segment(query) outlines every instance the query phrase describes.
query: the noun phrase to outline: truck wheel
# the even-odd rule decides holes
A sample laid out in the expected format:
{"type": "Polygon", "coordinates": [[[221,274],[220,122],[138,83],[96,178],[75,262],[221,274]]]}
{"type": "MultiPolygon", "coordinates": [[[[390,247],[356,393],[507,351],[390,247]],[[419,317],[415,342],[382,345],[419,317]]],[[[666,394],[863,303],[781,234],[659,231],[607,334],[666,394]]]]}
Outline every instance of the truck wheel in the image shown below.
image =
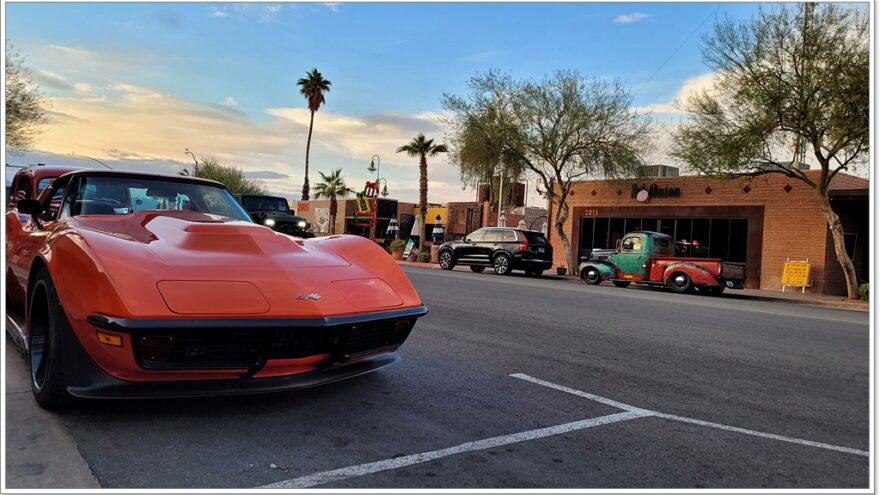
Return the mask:
{"type": "Polygon", "coordinates": [[[475,265],[471,265],[470,267],[471,271],[477,273],[481,273],[484,271],[485,267],[486,266],[475,265]]]}
{"type": "Polygon", "coordinates": [[[511,273],[512,267],[510,259],[508,255],[501,253],[493,258],[493,267],[496,274],[501,275],[507,275],[511,273]]]}
{"type": "Polygon", "coordinates": [[[28,362],[31,379],[31,386],[34,397],[39,406],[45,409],[60,409],[70,400],[64,380],[62,338],[62,333],[71,331],[47,268],[43,268],[37,275],[30,297],[28,325],[28,362]]]}
{"type": "Polygon", "coordinates": [[[602,280],[600,272],[594,267],[588,267],[581,272],[581,277],[587,285],[596,285],[601,284],[602,280]]]}
{"type": "Polygon", "coordinates": [[[692,288],[692,283],[688,275],[682,272],[678,272],[671,275],[668,280],[668,285],[670,289],[674,292],[679,293],[684,293],[689,292],[692,288]]]}
{"type": "Polygon", "coordinates": [[[622,288],[626,288],[629,286],[631,282],[627,281],[612,281],[613,284],[617,287],[622,288]]]}
{"type": "Polygon", "coordinates": [[[455,264],[451,251],[442,251],[439,256],[439,261],[440,267],[444,270],[451,270],[454,268],[455,264]]]}

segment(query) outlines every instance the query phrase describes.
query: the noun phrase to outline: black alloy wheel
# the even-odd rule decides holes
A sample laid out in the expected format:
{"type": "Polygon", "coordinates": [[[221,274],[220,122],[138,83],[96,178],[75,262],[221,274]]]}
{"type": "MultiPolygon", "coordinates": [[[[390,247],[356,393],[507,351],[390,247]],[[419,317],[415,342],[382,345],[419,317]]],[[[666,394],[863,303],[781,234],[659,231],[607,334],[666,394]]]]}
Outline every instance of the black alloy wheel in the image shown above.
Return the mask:
{"type": "Polygon", "coordinates": [[[37,275],[31,291],[28,322],[28,363],[31,380],[31,388],[38,405],[45,409],[60,409],[68,402],[69,398],[64,380],[62,345],[62,332],[72,332],[59,301],[56,290],[47,269],[43,268],[37,275]]]}

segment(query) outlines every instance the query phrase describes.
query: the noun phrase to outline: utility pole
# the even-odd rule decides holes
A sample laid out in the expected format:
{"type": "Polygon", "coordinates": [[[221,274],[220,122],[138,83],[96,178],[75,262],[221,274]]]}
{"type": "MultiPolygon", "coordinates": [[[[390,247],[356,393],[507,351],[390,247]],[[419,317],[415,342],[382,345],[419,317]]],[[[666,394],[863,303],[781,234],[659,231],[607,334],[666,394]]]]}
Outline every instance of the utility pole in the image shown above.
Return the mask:
{"type": "Polygon", "coordinates": [[[501,210],[502,206],[503,186],[503,173],[504,169],[503,166],[500,170],[499,183],[499,190],[498,207],[497,226],[501,228],[501,210]]]}

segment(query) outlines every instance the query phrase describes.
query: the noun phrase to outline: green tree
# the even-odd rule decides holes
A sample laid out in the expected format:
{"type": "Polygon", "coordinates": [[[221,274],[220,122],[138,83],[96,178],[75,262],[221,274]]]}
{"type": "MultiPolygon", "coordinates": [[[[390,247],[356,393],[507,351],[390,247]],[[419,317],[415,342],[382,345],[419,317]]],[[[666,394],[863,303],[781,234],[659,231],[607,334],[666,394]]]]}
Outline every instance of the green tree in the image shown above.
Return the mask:
{"type": "Polygon", "coordinates": [[[715,24],[713,32],[703,38],[703,59],[715,73],[713,88],[688,99],[684,106],[691,118],[674,136],[674,155],[702,174],[726,178],[749,177],[774,173],[802,181],[814,189],[832,235],[836,256],[845,274],[849,299],[858,298],[858,279],[852,262],[845,248],[842,226],[828,199],[828,188],[835,175],[867,157],[869,144],[869,21],[867,15],[832,4],[805,3],[779,7],[769,11],[762,9],[748,21],[723,20],[715,24]],[[807,174],[797,168],[809,149],[821,169],[818,176],[807,174]]]}
{"type": "MultiPolygon", "coordinates": [[[[570,241],[563,229],[571,211],[568,202],[573,181],[595,176],[614,178],[637,176],[642,154],[648,144],[650,121],[631,107],[632,95],[618,82],[588,80],[576,71],[560,71],[541,81],[516,81],[507,75],[493,70],[473,77],[468,84],[470,94],[466,97],[444,95],[443,107],[452,113],[452,133],[475,132],[507,163],[522,166],[540,181],[553,206],[553,222],[565,252],[569,273],[575,273],[570,241]]],[[[458,133],[454,143],[466,142],[467,136],[458,133]]]]}
{"type": "Polygon", "coordinates": [[[5,88],[5,99],[6,113],[5,122],[6,146],[12,153],[19,153],[31,148],[35,139],[39,136],[42,127],[47,121],[45,114],[45,104],[39,90],[30,77],[31,72],[25,65],[24,57],[12,45],[11,41],[7,39],[5,74],[6,83],[5,88]]]}
{"type": "MultiPolygon", "coordinates": [[[[233,165],[225,165],[216,158],[208,156],[200,156],[199,164],[194,176],[212,180],[219,182],[225,185],[231,194],[250,195],[255,195],[266,194],[266,189],[260,181],[246,178],[243,171],[239,168],[233,165]]],[[[190,175],[189,170],[185,169],[181,172],[181,175],[190,175]]]]}
{"type": "Polygon", "coordinates": [[[347,186],[342,175],[341,169],[334,169],[329,175],[319,172],[321,180],[315,187],[315,197],[318,198],[324,197],[330,199],[330,207],[329,211],[330,217],[330,235],[335,234],[335,227],[338,208],[337,197],[344,197],[355,192],[354,190],[347,186]]]}
{"type": "Polygon", "coordinates": [[[425,244],[427,201],[428,188],[427,169],[427,156],[433,157],[440,153],[446,153],[448,150],[445,144],[435,144],[433,139],[427,139],[423,133],[419,133],[413,140],[397,149],[397,153],[405,152],[409,157],[419,157],[419,171],[420,175],[419,184],[419,198],[420,218],[421,222],[420,226],[419,243],[419,249],[422,253],[425,244]]]}
{"type": "Polygon", "coordinates": [[[300,92],[307,101],[307,105],[310,111],[310,121],[305,159],[305,170],[304,181],[301,200],[309,200],[309,166],[310,144],[313,131],[314,117],[320,106],[325,103],[325,93],[330,91],[331,81],[324,79],[323,75],[314,67],[313,70],[306,73],[306,77],[298,80],[297,84],[300,88],[300,92]]]}

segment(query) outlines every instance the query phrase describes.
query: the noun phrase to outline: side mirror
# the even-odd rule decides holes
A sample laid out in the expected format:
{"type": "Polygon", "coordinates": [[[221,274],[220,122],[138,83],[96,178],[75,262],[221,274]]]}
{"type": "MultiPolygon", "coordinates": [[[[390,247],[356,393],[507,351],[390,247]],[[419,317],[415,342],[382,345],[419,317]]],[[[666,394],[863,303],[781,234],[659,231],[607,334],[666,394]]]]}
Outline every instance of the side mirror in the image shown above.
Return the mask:
{"type": "Polygon", "coordinates": [[[24,199],[17,202],[16,207],[19,212],[23,214],[30,215],[39,215],[43,211],[43,207],[41,202],[37,200],[33,199],[24,199]]]}

